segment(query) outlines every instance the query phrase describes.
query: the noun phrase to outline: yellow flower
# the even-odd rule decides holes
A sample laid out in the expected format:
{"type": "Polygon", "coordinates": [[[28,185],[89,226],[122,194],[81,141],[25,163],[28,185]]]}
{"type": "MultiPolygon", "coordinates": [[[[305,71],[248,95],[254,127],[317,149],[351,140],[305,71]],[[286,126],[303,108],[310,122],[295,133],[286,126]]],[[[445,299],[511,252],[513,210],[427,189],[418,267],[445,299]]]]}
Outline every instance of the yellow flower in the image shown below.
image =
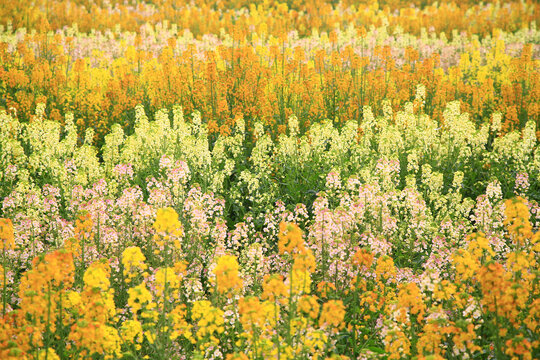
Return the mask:
{"type": "Polygon", "coordinates": [[[409,310],[410,314],[416,315],[418,316],[418,320],[422,320],[425,312],[425,304],[424,304],[421,291],[415,283],[409,283],[405,284],[401,284],[399,288],[398,300],[399,305],[409,310]]]}
{"type": "Polygon", "coordinates": [[[86,271],[83,276],[83,280],[86,286],[90,288],[96,288],[103,291],[109,288],[110,284],[109,277],[109,270],[108,264],[101,262],[93,262],[90,266],[86,271]]]}
{"type": "Polygon", "coordinates": [[[226,255],[219,258],[216,266],[213,271],[216,276],[217,288],[218,292],[223,293],[227,293],[242,289],[243,282],[239,275],[239,265],[235,256],[226,255]]]}
{"type": "Polygon", "coordinates": [[[315,271],[316,265],[316,261],[313,255],[311,249],[305,248],[298,253],[294,256],[294,261],[292,269],[294,271],[305,271],[311,273],[315,271]]]}
{"type": "Polygon", "coordinates": [[[128,305],[131,309],[132,313],[135,314],[147,304],[149,304],[152,300],[152,296],[144,284],[141,284],[137,286],[128,290],[128,294],[129,296],[128,301],[128,305]]]}
{"type": "Polygon", "coordinates": [[[458,249],[452,256],[453,263],[457,274],[462,282],[472,278],[476,272],[479,268],[479,264],[477,260],[473,257],[469,251],[461,249],[458,249]]]}
{"type": "Polygon", "coordinates": [[[6,218],[0,218],[0,250],[7,250],[14,249],[15,245],[14,238],[14,231],[13,224],[11,220],[6,218]]]}
{"type": "Polygon", "coordinates": [[[198,328],[196,334],[198,339],[202,339],[209,336],[212,343],[216,344],[220,343],[218,339],[213,336],[216,334],[220,334],[224,332],[224,312],[221,310],[212,306],[210,302],[206,300],[201,300],[194,303],[192,310],[192,318],[197,321],[197,326],[198,328]]]}
{"type": "Polygon", "coordinates": [[[297,270],[293,270],[290,275],[289,282],[290,289],[293,294],[298,294],[302,293],[309,294],[311,290],[311,274],[307,271],[297,270]]]}
{"type": "Polygon", "coordinates": [[[263,287],[263,292],[261,296],[262,299],[266,299],[271,301],[282,300],[288,295],[288,289],[284,281],[283,276],[276,274],[271,275],[267,274],[264,278],[263,287]]]}
{"type": "Polygon", "coordinates": [[[186,262],[182,261],[179,261],[174,264],[174,270],[177,275],[181,277],[183,277],[184,276],[186,272],[187,266],[186,262]]]}
{"type": "Polygon", "coordinates": [[[396,275],[397,271],[392,258],[388,256],[381,256],[377,261],[376,268],[375,270],[377,275],[384,280],[393,279],[396,275]]]}
{"type": "Polygon", "coordinates": [[[334,284],[326,281],[322,281],[317,284],[317,290],[321,295],[323,298],[327,298],[329,293],[336,290],[336,288],[334,284]]]}
{"type": "Polygon", "coordinates": [[[433,292],[433,298],[439,300],[450,300],[454,299],[457,289],[456,285],[453,283],[447,280],[443,280],[439,283],[435,285],[433,292]]]}
{"type": "Polygon", "coordinates": [[[523,358],[524,359],[532,359],[533,352],[534,346],[526,337],[520,334],[510,339],[508,339],[505,344],[506,345],[505,352],[508,355],[513,359],[523,358]]]}
{"type": "Polygon", "coordinates": [[[145,263],[146,258],[139,247],[133,246],[135,247],[129,247],[124,250],[122,254],[122,265],[123,263],[125,273],[129,277],[137,270],[145,270],[147,267],[145,263]]]}
{"type": "Polygon", "coordinates": [[[51,360],[60,360],[60,357],[56,354],[55,350],[51,348],[47,348],[47,349],[40,350],[37,354],[36,360],[46,360],[44,359],[51,360]]]}
{"type": "Polygon", "coordinates": [[[489,244],[489,240],[485,237],[483,233],[476,233],[478,234],[473,234],[469,237],[471,240],[468,245],[467,249],[472,256],[477,259],[482,259],[486,261],[490,259],[494,256],[494,252],[489,244]]]}
{"type": "Polygon", "coordinates": [[[174,209],[170,207],[158,209],[156,219],[153,226],[158,233],[162,233],[179,237],[182,235],[183,231],[182,225],[178,218],[178,215],[174,209]]]}
{"type": "Polygon", "coordinates": [[[162,297],[164,293],[166,288],[171,292],[178,289],[180,285],[180,277],[176,273],[174,267],[167,267],[158,269],[155,275],[155,283],[156,293],[158,297],[162,297]]]}
{"type": "Polygon", "coordinates": [[[341,300],[331,300],[323,304],[323,306],[319,321],[320,327],[329,326],[339,329],[345,326],[343,322],[345,315],[345,306],[341,300]]]}
{"type": "MultiPolygon", "coordinates": [[[[83,349],[82,354],[89,355],[98,354],[103,355],[105,359],[116,359],[120,357],[121,345],[121,339],[116,329],[112,327],[96,322],[90,323],[81,321],[73,326],[69,335],[68,339],[74,343],[78,348],[83,349]]],[[[86,358],[91,356],[83,356],[86,358]]]]}
{"type": "Polygon", "coordinates": [[[401,329],[397,328],[388,332],[387,336],[382,340],[385,344],[385,351],[389,354],[388,359],[391,360],[396,360],[401,359],[410,355],[410,342],[407,336],[401,329]]]}
{"type": "Polygon", "coordinates": [[[320,307],[316,296],[304,295],[299,299],[298,304],[299,309],[313,319],[317,318],[319,311],[320,307]]]}
{"type": "Polygon", "coordinates": [[[518,245],[522,245],[527,239],[531,239],[533,235],[532,230],[532,226],[529,220],[530,214],[525,200],[519,196],[505,201],[505,213],[506,219],[504,220],[504,224],[512,237],[513,242],[518,245]]]}
{"type": "Polygon", "coordinates": [[[304,244],[302,236],[302,231],[296,224],[292,223],[288,223],[282,222],[280,225],[280,230],[279,234],[278,247],[280,254],[298,252],[304,249],[304,244]]]}
{"type": "Polygon", "coordinates": [[[143,331],[142,326],[140,322],[136,320],[126,320],[122,325],[120,329],[120,333],[122,338],[125,342],[134,342],[138,343],[142,342],[142,335],[143,331]]]}
{"type": "Polygon", "coordinates": [[[236,353],[232,354],[228,354],[227,353],[226,360],[247,360],[249,359],[248,356],[242,353],[236,353]]]}
{"type": "Polygon", "coordinates": [[[256,297],[248,297],[244,298],[241,298],[238,303],[238,309],[240,316],[240,321],[245,331],[251,333],[264,330],[267,325],[274,323],[275,309],[275,304],[268,302],[262,302],[256,297]]]}
{"type": "Polygon", "coordinates": [[[153,332],[149,331],[145,331],[144,334],[145,338],[147,339],[150,344],[154,344],[156,337],[156,336],[153,332]]]}
{"type": "Polygon", "coordinates": [[[82,211],[78,217],[75,222],[75,227],[74,231],[77,239],[86,238],[86,239],[90,238],[92,234],[93,223],[90,212],[82,211]]]}
{"type": "Polygon", "coordinates": [[[361,267],[366,268],[370,268],[373,262],[374,258],[373,254],[368,251],[364,249],[360,249],[354,254],[353,259],[353,263],[358,266],[361,267]]]}
{"type": "Polygon", "coordinates": [[[78,309],[81,307],[82,303],[81,297],[80,293],[79,293],[75,291],[70,291],[66,293],[67,302],[66,307],[69,308],[74,309],[78,309]]]}
{"type": "Polygon", "coordinates": [[[186,320],[187,311],[186,310],[186,306],[183,304],[179,304],[181,305],[176,306],[170,314],[171,319],[173,324],[173,330],[170,336],[173,341],[175,339],[181,335],[185,336],[189,340],[193,339],[192,338],[191,330],[190,332],[191,327],[186,320]]]}
{"type": "MultiPolygon", "coordinates": [[[[314,354],[314,359],[320,358],[324,352],[328,340],[328,336],[323,331],[319,330],[309,331],[307,335],[304,340],[304,347],[314,354]]],[[[346,360],[346,357],[341,358],[346,360]]]]}
{"type": "Polygon", "coordinates": [[[112,359],[117,358],[120,354],[121,347],[120,346],[121,340],[116,329],[110,326],[103,326],[101,333],[102,334],[101,345],[104,353],[110,355],[105,357],[107,359],[112,359]]]}

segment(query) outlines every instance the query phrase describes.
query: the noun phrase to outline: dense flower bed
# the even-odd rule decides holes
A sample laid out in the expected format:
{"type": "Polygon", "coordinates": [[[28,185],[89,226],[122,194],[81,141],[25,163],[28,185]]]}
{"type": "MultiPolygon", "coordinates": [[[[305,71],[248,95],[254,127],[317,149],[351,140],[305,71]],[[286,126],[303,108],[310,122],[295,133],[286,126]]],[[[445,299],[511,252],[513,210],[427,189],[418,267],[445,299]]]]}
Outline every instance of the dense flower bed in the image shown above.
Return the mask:
{"type": "Polygon", "coordinates": [[[540,359],[540,295],[538,262],[540,250],[540,58],[539,5],[531,1],[493,2],[457,1],[451,4],[428,1],[266,1],[254,6],[249,1],[182,1],[13,0],[0,8],[0,359],[475,359],[540,359]]]}
{"type": "MultiPolygon", "coordinates": [[[[414,98],[416,84],[425,85],[424,110],[440,122],[446,102],[457,100],[477,123],[484,122],[494,112],[501,112],[503,130],[521,129],[528,118],[540,122],[540,88],[538,4],[511,3],[503,5],[461,6],[459,14],[452,16],[466,21],[461,29],[458,25],[450,31],[441,31],[432,12],[449,15],[448,5],[419,9],[409,8],[393,11],[339,8],[332,13],[341,22],[326,29],[307,24],[310,32],[302,37],[298,26],[275,25],[282,31],[272,30],[266,22],[283,16],[272,16],[274,8],[246,9],[238,17],[247,17],[245,23],[220,13],[220,18],[232,23],[198,36],[177,21],[144,24],[135,32],[112,26],[97,31],[81,32],[78,25],[59,26],[48,32],[6,27],[0,33],[0,106],[28,121],[38,103],[46,103],[49,118],[62,122],[66,113],[73,112],[80,127],[94,127],[100,142],[114,123],[120,123],[130,132],[134,124],[133,108],[140,103],[150,112],[180,104],[187,112],[199,110],[212,133],[230,134],[238,117],[243,117],[250,132],[255,121],[262,121],[275,137],[285,131],[288,117],[294,114],[299,118],[301,131],[308,131],[312,123],[327,119],[342,124],[350,120],[361,121],[364,106],[369,105],[376,114],[382,113],[381,101],[389,98],[395,111],[414,98]],[[402,25],[403,19],[419,28],[402,25]],[[511,20],[520,22],[505,26],[511,20]],[[486,11],[486,18],[477,15],[486,11]]],[[[304,15],[312,21],[331,17],[310,15],[309,11],[304,15]]],[[[182,15],[179,19],[195,19],[197,24],[207,23],[196,17],[182,15]]],[[[284,7],[279,13],[289,16],[297,12],[284,7]]]]}
{"type": "Polygon", "coordinates": [[[355,357],[438,355],[446,357],[523,355],[532,356],[538,347],[538,287],[537,276],[540,154],[532,120],[522,132],[500,133],[501,116],[495,113],[493,123],[477,127],[455,102],[445,107],[443,127],[411,103],[395,115],[387,103],[384,116],[375,119],[368,107],[360,129],[352,120],[339,129],[328,122],[313,125],[308,135],[299,135],[297,118],[289,118],[289,132],[274,142],[261,123],[255,124],[255,139],[251,139],[239,119],[232,135],[218,137],[213,144],[197,112],[188,123],[181,110],[157,112],[151,122],[139,106],[134,134],[126,136],[116,124],[100,150],[92,146],[91,128],[82,147],[77,145],[77,128],[68,116],[64,132],[58,122],[46,119],[40,106],[31,123],[25,124],[4,112],[0,116],[2,153],[3,235],[4,302],[4,354],[36,356],[41,351],[54,351],[62,356],[150,357],[195,356],[219,358],[237,352],[252,358],[323,356],[339,354],[355,357]],[[248,154],[247,141],[255,143],[248,154]]]}

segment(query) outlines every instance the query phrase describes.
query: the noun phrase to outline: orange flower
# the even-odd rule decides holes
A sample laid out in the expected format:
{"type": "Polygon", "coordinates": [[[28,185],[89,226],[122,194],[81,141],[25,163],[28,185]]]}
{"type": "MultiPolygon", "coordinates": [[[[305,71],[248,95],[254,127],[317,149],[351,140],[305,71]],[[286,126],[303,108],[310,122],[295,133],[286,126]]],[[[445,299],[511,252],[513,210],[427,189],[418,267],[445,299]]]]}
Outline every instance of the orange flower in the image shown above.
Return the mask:
{"type": "Polygon", "coordinates": [[[304,243],[302,237],[302,232],[298,225],[292,223],[288,223],[282,222],[280,225],[280,230],[279,235],[278,246],[280,254],[284,254],[287,253],[291,254],[299,252],[304,250],[304,243]]]}
{"type": "Polygon", "coordinates": [[[6,218],[0,218],[0,250],[10,250],[14,249],[15,245],[14,236],[14,231],[13,224],[11,220],[6,218]]]}

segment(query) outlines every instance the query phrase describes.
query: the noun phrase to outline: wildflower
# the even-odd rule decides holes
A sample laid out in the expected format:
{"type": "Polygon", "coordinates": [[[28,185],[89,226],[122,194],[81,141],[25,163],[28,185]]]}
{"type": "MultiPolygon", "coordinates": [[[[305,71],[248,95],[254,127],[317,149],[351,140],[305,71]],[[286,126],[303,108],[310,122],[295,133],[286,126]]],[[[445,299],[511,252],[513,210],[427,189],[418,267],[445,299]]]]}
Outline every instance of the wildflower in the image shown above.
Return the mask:
{"type": "Polygon", "coordinates": [[[68,291],[66,294],[66,308],[73,309],[81,309],[82,307],[82,301],[80,293],[75,291],[68,291]]]}
{"type": "Polygon", "coordinates": [[[461,281],[465,281],[472,278],[475,274],[479,267],[479,264],[469,251],[461,249],[458,249],[452,256],[453,263],[458,276],[461,281]]]}
{"type": "Polygon", "coordinates": [[[133,246],[135,247],[129,247],[124,250],[122,254],[122,264],[124,268],[125,273],[128,279],[130,279],[135,276],[135,272],[138,270],[144,271],[147,267],[145,263],[146,257],[142,253],[139,247],[133,246]]]}
{"type": "Polygon", "coordinates": [[[532,227],[529,220],[530,214],[524,199],[520,197],[514,199],[506,200],[505,205],[505,212],[506,218],[504,221],[504,225],[506,226],[512,237],[513,242],[518,245],[524,244],[526,240],[532,238],[532,227]]]}
{"type": "Polygon", "coordinates": [[[396,360],[401,359],[407,355],[411,354],[410,346],[411,346],[410,342],[407,336],[399,327],[395,327],[388,331],[386,335],[383,340],[385,346],[385,350],[388,355],[388,360],[396,360]]]}
{"type": "Polygon", "coordinates": [[[399,305],[408,309],[410,313],[418,316],[418,320],[421,321],[425,312],[425,305],[423,300],[421,291],[415,283],[409,283],[405,284],[401,284],[399,288],[398,299],[398,303],[399,305]]]}
{"type": "Polygon", "coordinates": [[[292,267],[292,271],[305,271],[311,273],[315,271],[316,263],[315,257],[310,249],[305,248],[294,256],[294,262],[292,267]]]}
{"type": "Polygon", "coordinates": [[[101,262],[95,262],[84,272],[83,280],[86,286],[103,291],[109,288],[110,285],[109,276],[110,269],[107,263],[101,262]]]}
{"type": "Polygon", "coordinates": [[[140,322],[136,320],[126,320],[124,323],[123,321],[120,331],[121,338],[126,342],[137,343],[142,343],[142,335],[143,331],[142,326],[140,322]]]}
{"type": "Polygon", "coordinates": [[[382,280],[386,280],[393,279],[396,275],[396,269],[392,258],[388,256],[381,256],[377,261],[375,272],[382,280]]]}
{"type": "Polygon", "coordinates": [[[329,282],[323,281],[322,281],[317,284],[317,290],[321,295],[323,298],[327,298],[330,292],[337,290],[334,284],[329,282]]]}
{"type": "Polygon", "coordinates": [[[55,350],[51,348],[47,348],[47,349],[40,350],[37,355],[36,360],[60,360],[60,357],[56,354],[55,350]]]}
{"type": "Polygon", "coordinates": [[[513,358],[517,359],[520,355],[524,359],[532,359],[532,345],[530,341],[521,334],[511,339],[508,339],[505,344],[506,346],[505,353],[513,358]]]}
{"type": "Polygon", "coordinates": [[[362,268],[366,269],[370,268],[372,263],[373,263],[374,257],[372,253],[365,249],[360,249],[354,254],[353,259],[353,263],[358,266],[362,268]]]}
{"type": "Polygon", "coordinates": [[[249,359],[248,356],[243,353],[239,353],[237,352],[233,354],[227,354],[226,359],[227,360],[247,360],[249,359]]]}
{"type": "Polygon", "coordinates": [[[302,232],[299,227],[295,224],[291,223],[285,223],[283,221],[280,225],[280,229],[278,245],[279,250],[280,254],[291,253],[304,250],[304,243],[302,237],[302,232]]]}
{"type": "Polygon", "coordinates": [[[174,267],[167,267],[158,269],[155,275],[155,284],[157,297],[160,298],[165,295],[166,289],[169,293],[178,289],[180,285],[180,277],[176,273],[174,267]]]}
{"type": "Polygon", "coordinates": [[[448,335],[450,335],[455,332],[455,327],[448,323],[446,319],[430,319],[423,327],[417,345],[418,350],[420,354],[432,354],[444,358],[445,349],[442,345],[448,335]]]}
{"type": "Polygon", "coordinates": [[[216,276],[217,290],[222,294],[236,291],[242,289],[243,282],[239,275],[239,265],[237,261],[236,257],[230,255],[226,255],[221,257],[217,260],[217,264],[213,271],[216,276]]]}
{"type": "Polygon", "coordinates": [[[127,302],[133,314],[137,314],[139,310],[140,310],[146,305],[151,304],[152,300],[152,296],[144,284],[139,284],[138,286],[129,289],[128,292],[129,297],[127,302]]]}
{"type": "Polygon", "coordinates": [[[275,311],[274,306],[276,305],[269,302],[261,302],[257,297],[248,297],[246,298],[241,298],[238,303],[238,309],[240,316],[240,321],[245,331],[252,333],[265,329],[268,324],[275,323],[273,322],[275,311]]]}
{"type": "Polygon", "coordinates": [[[171,312],[169,316],[172,321],[172,331],[170,336],[172,340],[173,340],[183,335],[185,337],[189,340],[193,340],[191,332],[191,325],[187,323],[186,317],[187,313],[185,304],[180,304],[175,307],[171,312]]]}
{"type": "Polygon", "coordinates": [[[323,304],[322,311],[319,320],[320,327],[327,326],[333,327],[340,330],[345,325],[343,321],[345,316],[345,306],[341,300],[331,300],[323,304]]]}
{"type": "Polygon", "coordinates": [[[182,277],[184,276],[186,272],[187,266],[186,262],[182,261],[176,261],[174,265],[174,271],[178,276],[182,277]]]}
{"type": "Polygon", "coordinates": [[[320,307],[318,301],[317,303],[318,298],[316,296],[304,295],[299,299],[298,304],[298,308],[303,312],[313,319],[316,319],[319,314],[319,309],[320,307]]]}
{"type": "Polygon", "coordinates": [[[293,270],[290,274],[288,281],[290,289],[292,294],[297,295],[302,293],[309,294],[311,290],[311,273],[307,271],[303,270],[293,270]]]}
{"type": "Polygon", "coordinates": [[[71,327],[71,331],[68,337],[69,341],[71,342],[79,348],[83,356],[95,357],[91,355],[101,355],[106,359],[112,359],[119,358],[121,353],[121,339],[116,329],[110,326],[97,322],[80,321],[71,327]]]}
{"type": "Polygon", "coordinates": [[[272,275],[268,274],[264,276],[263,285],[263,292],[261,296],[262,299],[266,299],[272,301],[284,300],[284,299],[288,294],[288,289],[284,281],[283,276],[276,274],[272,275]]]}
{"type": "Polygon", "coordinates": [[[156,219],[153,226],[156,232],[175,236],[179,237],[183,234],[182,225],[178,219],[178,215],[174,209],[170,207],[158,209],[156,219]]]}
{"type": "MultiPolygon", "coordinates": [[[[318,358],[323,356],[326,347],[328,342],[328,335],[324,331],[320,330],[313,330],[315,331],[310,331],[306,334],[304,347],[308,349],[312,353],[314,354],[314,358],[318,358]]],[[[339,357],[344,360],[349,359],[346,357],[339,357]]]]}
{"type": "Polygon", "coordinates": [[[0,218],[0,250],[9,250],[14,249],[15,245],[14,238],[14,231],[13,224],[11,220],[6,218],[0,218]]]}
{"type": "Polygon", "coordinates": [[[489,240],[485,237],[483,233],[477,233],[479,234],[474,234],[470,236],[471,241],[469,243],[467,250],[474,258],[478,259],[482,259],[486,261],[490,259],[494,255],[494,251],[490,248],[489,240]]]}
{"type": "Polygon", "coordinates": [[[224,312],[221,310],[212,306],[210,302],[206,300],[201,300],[194,303],[192,310],[192,317],[197,323],[197,329],[196,334],[198,339],[202,339],[206,337],[210,337],[210,342],[217,345],[220,341],[214,336],[224,332],[224,312]]]}
{"type": "Polygon", "coordinates": [[[90,238],[92,232],[93,224],[92,218],[89,212],[83,211],[78,217],[75,222],[75,232],[77,239],[85,238],[86,239],[90,238]]]}

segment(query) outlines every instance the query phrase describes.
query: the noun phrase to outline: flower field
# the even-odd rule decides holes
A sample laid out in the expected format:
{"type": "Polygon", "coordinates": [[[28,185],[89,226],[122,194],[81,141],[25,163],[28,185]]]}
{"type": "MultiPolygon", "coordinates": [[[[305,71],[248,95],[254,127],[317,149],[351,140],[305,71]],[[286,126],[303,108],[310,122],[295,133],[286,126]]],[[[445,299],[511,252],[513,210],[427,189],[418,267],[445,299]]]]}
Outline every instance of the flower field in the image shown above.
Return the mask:
{"type": "Polygon", "coordinates": [[[0,359],[388,359],[539,359],[540,355],[540,60],[540,3],[533,1],[488,1],[314,0],[253,2],[241,0],[0,0],[0,359]]]}

